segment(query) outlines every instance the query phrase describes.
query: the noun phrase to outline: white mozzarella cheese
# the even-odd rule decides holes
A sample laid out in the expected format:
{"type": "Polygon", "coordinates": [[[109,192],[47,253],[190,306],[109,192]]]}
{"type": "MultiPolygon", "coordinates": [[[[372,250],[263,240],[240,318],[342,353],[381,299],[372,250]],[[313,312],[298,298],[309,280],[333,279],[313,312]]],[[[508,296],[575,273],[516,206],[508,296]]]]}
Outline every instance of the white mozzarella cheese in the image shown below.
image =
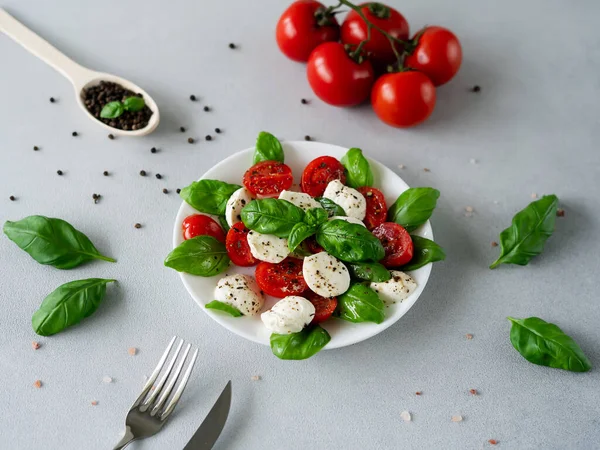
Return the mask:
{"type": "Polygon", "coordinates": [[[308,194],[304,193],[284,190],[279,194],[279,199],[285,200],[306,211],[312,208],[322,208],[321,204],[316,200],[308,194]]]}
{"type": "Polygon", "coordinates": [[[241,211],[243,207],[253,200],[251,193],[243,187],[234,192],[230,197],[226,205],[225,218],[227,222],[230,227],[236,223],[241,221],[241,211]]]}
{"type": "Polygon", "coordinates": [[[366,201],[363,195],[358,191],[343,184],[338,180],[333,180],[328,184],[323,196],[330,199],[343,208],[347,215],[347,216],[357,218],[355,219],[363,220],[366,214],[366,201]]]}
{"type": "Polygon", "coordinates": [[[417,284],[413,278],[404,272],[391,270],[393,271],[390,271],[391,277],[388,281],[382,282],[371,282],[370,286],[386,304],[393,304],[404,300],[409,297],[412,292],[417,288],[417,284]]]}
{"type": "Polygon", "coordinates": [[[272,235],[259,233],[253,230],[250,230],[247,235],[247,239],[250,249],[252,255],[258,260],[273,263],[278,263],[284,260],[290,253],[287,239],[282,238],[272,235]]]}
{"type": "Polygon", "coordinates": [[[309,288],[314,292],[323,297],[333,297],[342,294],[348,290],[350,283],[350,275],[345,265],[334,257],[323,251],[305,258],[303,262],[303,276],[309,288]]]}
{"type": "Polygon", "coordinates": [[[218,283],[214,295],[215,299],[239,309],[242,314],[247,315],[255,315],[260,312],[264,303],[264,297],[255,279],[251,276],[239,274],[235,274],[221,278],[218,283]]]}
{"type": "Polygon", "coordinates": [[[366,227],[366,226],[363,222],[363,221],[353,217],[343,216],[334,216],[329,219],[330,220],[335,220],[337,219],[346,221],[350,223],[357,224],[361,225],[366,227]]]}
{"type": "Polygon", "coordinates": [[[315,314],[315,308],[311,302],[304,298],[299,296],[288,296],[279,301],[268,311],[261,314],[261,318],[266,328],[272,332],[278,334],[287,334],[299,332],[307,325],[311,322],[315,314]]]}

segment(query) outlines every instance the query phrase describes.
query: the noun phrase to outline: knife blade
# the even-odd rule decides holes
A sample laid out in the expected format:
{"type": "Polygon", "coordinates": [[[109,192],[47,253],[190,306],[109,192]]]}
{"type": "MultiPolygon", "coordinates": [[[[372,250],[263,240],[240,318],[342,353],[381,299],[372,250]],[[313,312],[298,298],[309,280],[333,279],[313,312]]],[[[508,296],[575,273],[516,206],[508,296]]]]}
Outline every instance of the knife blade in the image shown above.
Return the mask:
{"type": "Polygon", "coordinates": [[[231,381],[229,381],[206,417],[184,448],[184,450],[210,450],[218,439],[226,422],[230,408],[231,402],[231,381]]]}

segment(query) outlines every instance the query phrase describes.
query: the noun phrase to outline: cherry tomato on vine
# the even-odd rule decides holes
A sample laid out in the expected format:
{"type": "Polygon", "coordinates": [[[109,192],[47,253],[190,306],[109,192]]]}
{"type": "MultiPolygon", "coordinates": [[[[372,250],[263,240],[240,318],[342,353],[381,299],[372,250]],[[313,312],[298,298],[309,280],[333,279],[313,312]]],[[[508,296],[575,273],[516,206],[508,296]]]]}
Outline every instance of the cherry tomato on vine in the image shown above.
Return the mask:
{"type": "Polygon", "coordinates": [[[437,26],[427,27],[416,35],[414,39],[418,39],[415,48],[405,60],[405,65],[415,69],[424,73],[431,79],[435,86],[439,86],[448,82],[455,76],[459,69],[462,61],[462,51],[460,43],[456,36],[450,31],[444,28],[437,26]]]}
{"type": "Polygon", "coordinates": [[[194,214],[185,218],[182,224],[183,234],[184,241],[202,235],[208,235],[213,237],[219,241],[225,244],[225,234],[221,226],[209,216],[201,214],[194,214]]]}
{"type": "MultiPolygon", "coordinates": [[[[370,22],[382,29],[393,37],[402,40],[408,40],[409,36],[409,25],[405,18],[396,10],[380,3],[368,3],[359,5],[362,13],[370,22]]],[[[377,29],[372,28],[370,41],[365,44],[363,48],[367,53],[371,53],[370,58],[376,66],[385,68],[389,64],[394,63],[396,59],[393,49],[388,38],[377,29]]],[[[343,43],[357,45],[368,38],[367,24],[354,9],[348,13],[342,25],[341,30],[341,38],[343,43]]],[[[402,53],[402,46],[396,43],[395,48],[402,53]]]]}
{"type": "Polygon", "coordinates": [[[298,0],[291,4],[285,11],[280,18],[276,28],[276,40],[281,51],[290,59],[301,62],[306,62],[309,58],[311,52],[321,43],[331,41],[337,41],[339,37],[339,25],[334,16],[326,12],[326,7],[318,1],[310,0],[298,0]]]}
{"type": "Polygon", "coordinates": [[[361,103],[368,97],[374,80],[374,72],[370,61],[366,60],[358,62],[351,58],[341,43],[329,42],[319,45],[312,53],[307,64],[307,75],[309,83],[315,94],[323,101],[334,106],[353,106],[361,103]]]}
{"type": "Polygon", "coordinates": [[[371,102],[374,110],[380,119],[387,124],[396,127],[410,127],[421,123],[430,116],[434,108],[436,100],[436,92],[432,81],[423,73],[415,71],[407,71],[387,74],[378,79],[373,88],[371,95],[371,102]]]}

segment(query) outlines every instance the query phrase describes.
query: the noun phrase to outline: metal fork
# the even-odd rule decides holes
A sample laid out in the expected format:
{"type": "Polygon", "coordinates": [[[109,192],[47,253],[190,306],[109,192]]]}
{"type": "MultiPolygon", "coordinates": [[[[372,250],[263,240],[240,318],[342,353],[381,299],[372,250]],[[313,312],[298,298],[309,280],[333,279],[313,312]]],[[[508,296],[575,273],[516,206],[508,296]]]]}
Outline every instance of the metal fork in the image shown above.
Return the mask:
{"type": "Polygon", "coordinates": [[[175,335],[167,347],[154,371],[146,383],[142,392],[130,409],[126,418],[126,432],[122,440],[112,450],[118,450],[122,449],[135,440],[152,436],[160,431],[176,406],[185,388],[197,358],[198,350],[195,350],[172,397],[166,406],[164,406],[180,376],[191,348],[191,344],[187,345],[175,369],[173,369],[180,355],[184,342],[182,338],[178,344],[175,353],[157,383],[154,384],[165,365],[170,352],[177,338],[175,335]]]}

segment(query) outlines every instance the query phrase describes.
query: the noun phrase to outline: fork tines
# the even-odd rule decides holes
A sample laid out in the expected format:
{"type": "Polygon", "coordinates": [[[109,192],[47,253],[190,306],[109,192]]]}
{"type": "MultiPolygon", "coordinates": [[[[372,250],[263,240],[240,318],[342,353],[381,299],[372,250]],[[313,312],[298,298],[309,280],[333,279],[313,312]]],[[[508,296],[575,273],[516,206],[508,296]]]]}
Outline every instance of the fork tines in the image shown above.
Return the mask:
{"type": "Polygon", "coordinates": [[[139,407],[140,412],[144,412],[151,408],[150,415],[164,421],[172,412],[176,406],[185,388],[197,358],[198,353],[198,349],[195,349],[191,357],[188,358],[192,344],[187,344],[184,351],[181,351],[184,344],[184,340],[180,338],[174,353],[170,359],[168,359],[175,342],[178,338],[174,336],[167,347],[154,371],[146,383],[141,394],[132,406],[132,409],[139,407]],[[176,384],[178,384],[168,403],[166,403],[170,396],[176,384]]]}

